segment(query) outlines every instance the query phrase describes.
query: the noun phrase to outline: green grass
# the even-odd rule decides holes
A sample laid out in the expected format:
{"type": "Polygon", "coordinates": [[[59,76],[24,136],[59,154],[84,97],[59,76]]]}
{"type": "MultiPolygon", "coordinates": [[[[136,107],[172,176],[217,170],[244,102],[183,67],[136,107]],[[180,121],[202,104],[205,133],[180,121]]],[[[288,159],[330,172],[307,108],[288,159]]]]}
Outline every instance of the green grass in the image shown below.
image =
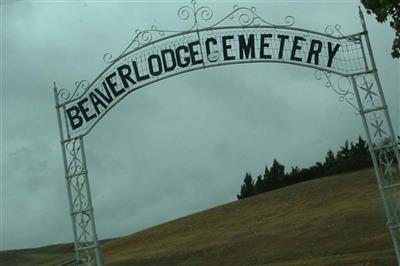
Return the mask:
{"type": "MultiPolygon", "coordinates": [[[[323,265],[396,265],[394,253],[385,221],[382,205],[375,178],[371,169],[367,169],[351,173],[323,178],[302,183],[227,204],[169,222],[122,238],[110,240],[102,245],[106,265],[208,265],[266,265],[270,266],[323,265]]],[[[72,256],[72,246],[59,245],[35,249],[3,252],[0,263],[6,265],[52,265],[72,256]],[[28,259],[32,263],[22,264],[28,259]]]]}

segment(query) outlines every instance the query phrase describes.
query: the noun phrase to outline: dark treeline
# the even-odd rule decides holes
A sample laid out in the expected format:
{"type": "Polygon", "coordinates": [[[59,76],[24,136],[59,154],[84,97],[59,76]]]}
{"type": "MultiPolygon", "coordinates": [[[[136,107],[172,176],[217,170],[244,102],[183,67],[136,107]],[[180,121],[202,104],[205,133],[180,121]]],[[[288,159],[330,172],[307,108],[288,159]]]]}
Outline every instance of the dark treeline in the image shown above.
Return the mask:
{"type": "Polygon", "coordinates": [[[245,173],[244,183],[241,187],[241,191],[237,196],[238,200],[251,196],[301,182],[326,176],[372,167],[372,161],[371,161],[366,141],[359,137],[356,143],[346,141],[344,145],[335,154],[331,149],[327,152],[324,162],[317,162],[313,165],[307,168],[292,167],[290,172],[285,173],[285,166],[280,163],[275,159],[274,160],[271,167],[266,166],[264,173],[259,175],[254,180],[250,173],[245,173]]]}

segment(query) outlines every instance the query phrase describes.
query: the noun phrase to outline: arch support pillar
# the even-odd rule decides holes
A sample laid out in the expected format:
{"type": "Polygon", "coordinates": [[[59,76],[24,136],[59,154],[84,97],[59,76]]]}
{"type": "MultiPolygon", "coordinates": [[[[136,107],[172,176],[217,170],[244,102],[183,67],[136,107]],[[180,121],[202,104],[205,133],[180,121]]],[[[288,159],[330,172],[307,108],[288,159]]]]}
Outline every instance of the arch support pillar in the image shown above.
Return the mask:
{"type": "Polygon", "coordinates": [[[76,265],[94,265],[103,266],[104,264],[99,241],[97,235],[90,189],[84,144],[82,136],[77,138],[69,138],[68,127],[64,128],[62,122],[60,106],[58,104],[58,92],[54,83],[54,89],[61,144],[68,198],[71,222],[73,231],[76,265]]]}
{"type": "Polygon", "coordinates": [[[387,221],[387,225],[390,232],[398,262],[400,262],[400,163],[400,159],[399,146],[397,142],[397,137],[394,132],[390,117],[381,86],[379,80],[377,70],[370,74],[364,74],[350,77],[354,93],[358,107],[358,113],[360,114],[369,147],[371,158],[372,159],[378,184],[384,207],[387,221]]]}

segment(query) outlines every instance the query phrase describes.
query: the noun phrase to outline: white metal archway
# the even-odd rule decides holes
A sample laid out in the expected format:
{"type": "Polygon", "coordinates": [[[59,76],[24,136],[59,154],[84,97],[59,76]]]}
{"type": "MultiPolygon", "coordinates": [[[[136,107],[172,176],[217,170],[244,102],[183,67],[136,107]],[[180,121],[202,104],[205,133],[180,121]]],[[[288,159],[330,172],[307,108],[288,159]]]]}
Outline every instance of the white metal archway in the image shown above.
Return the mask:
{"type": "Polygon", "coordinates": [[[325,86],[331,88],[339,95],[340,99],[352,105],[360,116],[363,124],[386,214],[387,222],[392,238],[398,262],[400,262],[400,164],[400,153],[375,63],[367,30],[361,9],[359,14],[363,31],[350,35],[342,35],[339,26],[327,26],[324,33],[294,27],[294,17],[286,16],[282,25],[271,24],[257,14],[255,8],[235,7],[229,14],[213,22],[213,10],[206,6],[198,6],[194,0],[190,6],[183,6],[178,11],[179,19],[193,22],[186,31],[160,30],[154,27],[144,31],[138,31],[135,37],[122,53],[114,59],[108,52],[103,58],[110,65],[90,83],[85,80],[76,83],[76,88],[73,92],[63,89],[59,90],[54,82],[54,91],[70,211],[75,247],[76,264],[104,265],[96,229],[88,177],[88,169],[86,161],[83,138],[90,132],[106,113],[131,92],[151,84],[179,74],[200,69],[230,64],[253,63],[277,63],[292,64],[315,69],[315,78],[325,80],[325,86]]]}

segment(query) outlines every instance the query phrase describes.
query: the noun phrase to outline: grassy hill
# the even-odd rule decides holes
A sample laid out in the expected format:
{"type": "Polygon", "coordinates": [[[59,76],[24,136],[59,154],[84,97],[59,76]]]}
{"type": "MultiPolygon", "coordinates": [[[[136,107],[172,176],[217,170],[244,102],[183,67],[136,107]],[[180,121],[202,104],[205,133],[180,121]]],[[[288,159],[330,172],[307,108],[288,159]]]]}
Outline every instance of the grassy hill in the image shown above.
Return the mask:
{"type": "MultiPolygon", "coordinates": [[[[396,265],[394,253],[385,221],[382,205],[373,171],[368,169],[351,173],[323,178],[302,183],[220,206],[175,220],[122,238],[105,241],[102,246],[106,265],[191,265],[267,265],[271,266],[320,265],[396,265]]],[[[72,257],[72,245],[56,245],[34,249],[2,252],[0,264],[9,265],[51,265],[72,257]]]]}

